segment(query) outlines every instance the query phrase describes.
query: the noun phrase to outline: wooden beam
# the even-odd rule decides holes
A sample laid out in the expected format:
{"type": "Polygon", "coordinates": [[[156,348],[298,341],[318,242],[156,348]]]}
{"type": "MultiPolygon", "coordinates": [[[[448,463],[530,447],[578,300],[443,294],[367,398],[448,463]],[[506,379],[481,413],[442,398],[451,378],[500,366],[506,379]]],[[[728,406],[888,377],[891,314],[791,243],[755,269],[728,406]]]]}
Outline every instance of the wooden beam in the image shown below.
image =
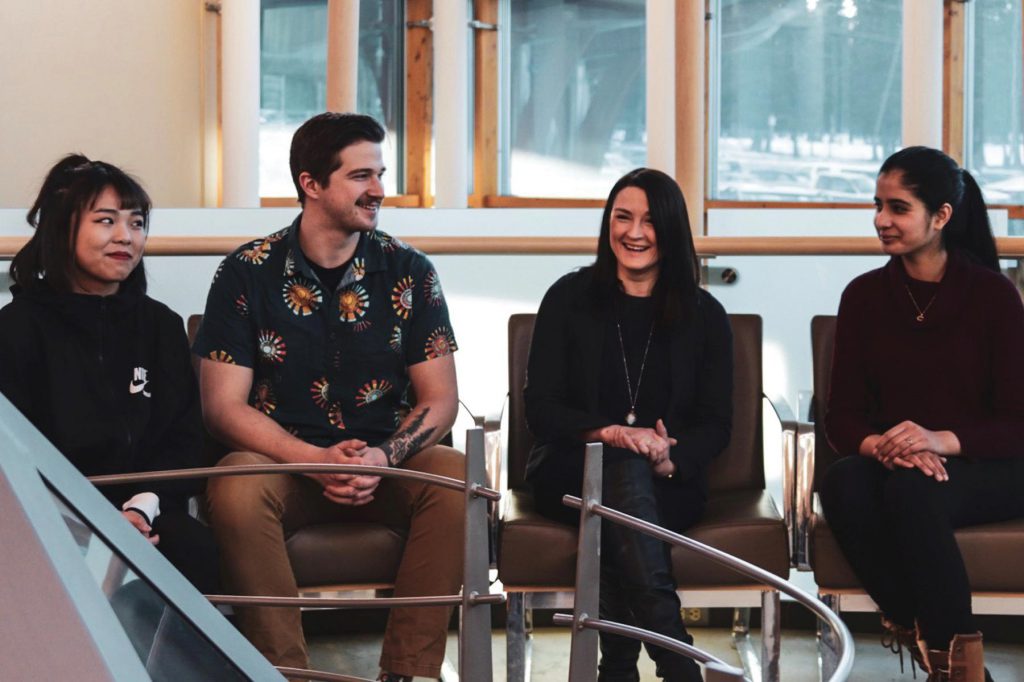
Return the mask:
{"type": "MultiPolygon", "coordinates": [[[[869,237],[696,237],[694,241],[698,254],[703,257],[724,256],[837,256],[882,255],[878,239],[869,237]]],[[[438,255],[590,255],[595,253],[597,237],[462,237],[419,236],[403,238],[408,244],[427,253],[438,255]]],[[[149,238],[146,248],[147,256],[189,256],[224,255],[246,242],[265,235],[237,235],[233,236],[156,236],[149,238]]],[[[996,244],[1000,256],[1006,258],[1024,258],[1024,237],[997,237],[996,244]]],[[[28,237],[0,237],[0,259],[10,259],[25,243],[28,237]]]]}
{"type": "MultiPolygon", "coordinates": [[[[499,128],[500,124],[499,95],[500,74],[499,69],[499,43],[497,30],[476,30],[474,37],[474,108],[473,191],[469,199],[470,207],[483,207],[487,196],[499,194],[499,128]]],[[[498,25],[498,0],[473,0],[474,19],[489,24],[498,25]]]]}
{"type": "Polygon", "coordinates": [[[405,59],[405,101],[405,174],[404,193],[420,196],[420,206],[427,207],[432,206],[431,183],[433,96],[433,46],[432,31],[429,27],[415,24],[431,21],[433,5],[432,0],[406,0],[405,59]]]}
{"type": "MultiPolygon", "coordinates": [[[[382,204],[387,207],[417,208],[421,206],[420,202],[421,198],[417,195],[412,195],[405,194],[401,195],[386,196],[382,204]]],[[[281,207],[286,208],[298,208],[299,204],[296,198],[292,197],[261,197],[261,207],[268,208],[268,207],[275,208],[281,207]]]]}
{"type": "MultiPolygon", "coordinates": [[[[692,232],[696,237],[705,233],[705,187],[706,165],[705,161],[707,128],[706,111],[706,43],[707,28],[705,2],[694,0],[676,0],[675,52],[676,56],[675,75],[677,128],[675,143],[676,179],[682,189],[687,205],[692,232]]],[[[656,86],[648,79],[647,88],[656,86]]]]}
{"type": "Polygon", "coordinates": [[[942,142],[944,150],[959,163],[963,163],[964,155],[965,67],[965,6],[960,2],[945,0],[944,24],[943,77],[943,123],[942,142]]]}
{"type": "Polygon", "coordinates": [[[359,23],[360,3],[353,0],[328,0],[327,9],[326,105],[328,110],[335,112],[355,112],[357,107],[357,91],[359,48],[359,23]]]}
{"type": "Polygon", "coordinates": [[[489,195],[483,197],[483,206],[487,208],[603,208],[606,200],[597,198],[589,199],[567,198],[525,197],[501,195],[489,195]]]}

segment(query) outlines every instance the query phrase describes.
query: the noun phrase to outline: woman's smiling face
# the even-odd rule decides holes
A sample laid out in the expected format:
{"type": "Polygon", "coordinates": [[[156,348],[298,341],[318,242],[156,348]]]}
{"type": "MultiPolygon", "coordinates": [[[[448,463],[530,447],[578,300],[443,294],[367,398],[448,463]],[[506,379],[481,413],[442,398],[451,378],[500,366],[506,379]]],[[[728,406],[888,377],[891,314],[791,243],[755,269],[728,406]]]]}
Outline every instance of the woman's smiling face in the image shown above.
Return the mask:
{"type": "Polygon", "coordinates": [[[651,221],[647,196],[645,191],[639,187],[629,186],[621,190],[615,197],[610,217],[609,232],[610,245],[617,262],[617,272],[620,280],[644,281],[657,280],[660,261],[660,256],[654,226],[651,221]]]}

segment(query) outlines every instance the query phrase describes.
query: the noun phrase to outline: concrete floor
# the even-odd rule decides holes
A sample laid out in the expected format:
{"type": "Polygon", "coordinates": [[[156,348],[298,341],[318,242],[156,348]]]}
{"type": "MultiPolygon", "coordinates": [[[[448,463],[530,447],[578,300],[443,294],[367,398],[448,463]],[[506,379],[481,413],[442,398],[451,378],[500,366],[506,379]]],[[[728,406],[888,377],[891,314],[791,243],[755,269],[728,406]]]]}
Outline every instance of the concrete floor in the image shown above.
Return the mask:
{"type": "MultiPolygon", "coordinates": [[[[311,637],[309,642],[313,668],[375,679],[381,637],[375,633],[311,637]]],[[[555,627],[535,629],[533,648],[533,667],[532,682],[563,682],[567,679],[570,638],[568,629],[555,627]]],[[[898,658],[881,647],[876,636],[860,633],[856,637],[855,666],[850,682],[893,682],[912,679],[908,659],[905,654],[906,672],[901,676],[898,658]]],[[[781,675],[783,682],[817,682],[816,642],[813,634],[805,631],[784,631],[782,640],[781,675]]],[[[998,644],[986,644],[986,664],[996,682],[1024,682],[1024,644],[998,644]]],[[[726,629],[691,628],[697,646],[730,663],[740,665],[729,633],[726,629]]],[[[495,629],[492,642],[494,682],[505,682],[505,633],[495,629]]],[[[641,679],[656,681],[653,664],[645,655],[641,655],[640,667],[641,679]]],[[[454,663],[457,659],[457,637],[453,634],[449,637],[448,658],[454,663]]],[[[923,682],[925,677],[919,670],[917,680],[923,682]]]]}

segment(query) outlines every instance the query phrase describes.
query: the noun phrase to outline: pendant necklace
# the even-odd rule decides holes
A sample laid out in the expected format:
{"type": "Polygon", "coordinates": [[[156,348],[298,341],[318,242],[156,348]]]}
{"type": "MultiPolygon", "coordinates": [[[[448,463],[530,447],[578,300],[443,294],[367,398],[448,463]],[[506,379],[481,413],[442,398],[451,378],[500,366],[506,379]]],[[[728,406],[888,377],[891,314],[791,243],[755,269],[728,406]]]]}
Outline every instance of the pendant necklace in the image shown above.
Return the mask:
{"type": "Polygon", "coordinates": [[[649,334],[642,358],[636,387],[634,392],[630,379],[626,355],[620,323],[616,322],[618,337],[622,354],[624,368],[627,387],[627,395],[630,407],[625,417],[625,421],[627,425],[631,426],[635,424],[637,420],[637,415],[635,409],[642,379],[644,372],[647,356],[653,335],[654,323],[652,322],[649,334]]]}
{"type": "Polygon", "coordinates": [[[917,314],[915,318],[918,323],[921,323],[925,321],[925,314],[934,302],[937,296],[937,289],[923,309],[918,304],[909,286],[905,283],[905,288],[915,309],[917,310],[917,314]]]}

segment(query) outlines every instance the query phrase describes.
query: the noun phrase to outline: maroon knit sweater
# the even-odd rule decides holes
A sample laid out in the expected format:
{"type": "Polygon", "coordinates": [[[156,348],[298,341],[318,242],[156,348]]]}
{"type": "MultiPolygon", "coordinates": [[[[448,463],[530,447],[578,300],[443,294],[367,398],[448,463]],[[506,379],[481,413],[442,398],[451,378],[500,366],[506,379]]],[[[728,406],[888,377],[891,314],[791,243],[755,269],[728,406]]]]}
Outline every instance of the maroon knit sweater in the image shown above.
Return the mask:
{"type": "Polygon", "coordinates": [[[878,434],[906,419],[932,430],[952,430],[959,439],[964,457],[1001,458],[1024,456],[1024,308],[1017,290],[1007,278],[970,261],[964,256],[950,253],[944,278],[937,284],[913,280],[907,275],[900,258],[894,256],[886,266],[855,278],[844,291],[839,307],[826,426],[829,441],[840,455],[856,455],[860,444],[867,435],[878,434]],[[907,286],[920,308],[926,309],[924,322],[916,322],[917,311],[907,286]]]}

